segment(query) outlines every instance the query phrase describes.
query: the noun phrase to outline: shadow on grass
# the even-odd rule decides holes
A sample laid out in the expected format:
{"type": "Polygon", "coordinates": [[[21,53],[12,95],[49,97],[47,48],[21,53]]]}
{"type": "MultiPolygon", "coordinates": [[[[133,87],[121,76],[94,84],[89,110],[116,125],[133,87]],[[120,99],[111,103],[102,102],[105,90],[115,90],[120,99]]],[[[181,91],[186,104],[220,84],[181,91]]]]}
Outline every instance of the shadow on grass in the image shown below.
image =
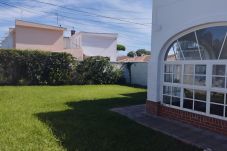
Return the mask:
{"type": "Polygon", "coordinates": [[[66,104],[73,109],[64,111],[57,112],[41,113],[37,114],[37,116],[40,120],[48,125],[52,130],[55,136],[61,141],[61,145],[68,151],[152,151],[183,151],[193,151],[197,150],[197,149],[154,131],[144,127],[130,120],[125,117],[121,116],[115,113],[108,110],[112,108],[145,103],[146,93],[136,93],[134,94],[127,94],[120,98],[105,99],[95,100],[85,100],[78,102],[71,102],[66,104]]]}

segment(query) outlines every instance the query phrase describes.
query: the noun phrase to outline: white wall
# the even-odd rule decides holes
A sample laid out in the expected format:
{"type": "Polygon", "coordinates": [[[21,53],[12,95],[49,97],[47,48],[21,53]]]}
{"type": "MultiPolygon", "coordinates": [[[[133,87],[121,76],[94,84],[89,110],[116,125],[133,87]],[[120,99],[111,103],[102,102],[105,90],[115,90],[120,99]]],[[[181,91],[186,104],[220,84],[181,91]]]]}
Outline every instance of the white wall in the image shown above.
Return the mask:
{"type": "Polygon", "coordinates": [[[147,78],[148,74],[147,70],[148,66],[148,63],[134,63],[131,67],[131,68],[132,84],[144,86],[147,86],[147,78]]]}
{"type": "Polygon", "coordinates": [[[13,48],[13,42],[14,44],[13,37],[13,32],[10,31],[6,38],[2,41],[2,48],[4,48],[8,49],[13,48]]]}
{"type": "Polygon", "coordinates": [[[117,57],[117,36],[111,36],[99,34],[92,34],[82,33],[81,36],[81,47],[83,50],[85,55],[88,56],[98,56],[109,57],[111,61],[116,61],[117,57]]]}
{"type": "MultiPolygon", "coordinates": [[[[132,82],[131,84],[143,86],[147,86],[147,81],[148,77],[147,79],[148,73],[147,71],[148,67],[148,63],[146,62],[136,62],[132,64],[131,69],[131,82],[132,82]]],[[[129,72],[126,66],[122,64],[126,64],[124,63],[111,63],[113,64],[118,68],[122,68],[123,70],[123,75],[126,80],[126,81],[129,85],[130,80],[129,76],[129,72]]]]}
{"type": "Polygon", "coordinates": [[[148,100],[153,101],[160,101],[159,94],[159,87],[161,79],[160,78],[160,71],[162,62],[164,58],[164,53],[171,42],[173,37],[179,33],[189,29],[189,28],[198,26],[204,24],[210,23],[227,21],[227,10],[226,12],[227,0],[153,0],[153,7],[152,24],[153,22],[152,31],[152,58],[149,64],[148,73],[149,71],[148,82],[148,100]]]}

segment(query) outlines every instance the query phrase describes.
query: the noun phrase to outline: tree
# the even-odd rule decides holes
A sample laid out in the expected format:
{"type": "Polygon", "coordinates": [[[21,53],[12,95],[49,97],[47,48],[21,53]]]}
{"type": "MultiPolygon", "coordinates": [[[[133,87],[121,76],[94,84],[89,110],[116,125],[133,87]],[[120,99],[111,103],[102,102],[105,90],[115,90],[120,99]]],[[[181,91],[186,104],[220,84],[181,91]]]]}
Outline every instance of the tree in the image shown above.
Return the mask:
{"type": "Polygon", "coordinates": [[[136,51],[136,55],[139,56],[147,55],[151,55],[151,52],[146,50],[147,49],[139,49],[136,51]]]}
{"type": "Polygon", "coordinates": [[[125,51],[126,49],[126,47],[124,45],[120,44],[117,45],[117,50],[120,51],[125,51]]]}
{"type": "Polygon", "coordinates": [[[136,55],[137,54],[133,51],[131,51],[126,55],[129,57],[135,57],[136,55]]]}

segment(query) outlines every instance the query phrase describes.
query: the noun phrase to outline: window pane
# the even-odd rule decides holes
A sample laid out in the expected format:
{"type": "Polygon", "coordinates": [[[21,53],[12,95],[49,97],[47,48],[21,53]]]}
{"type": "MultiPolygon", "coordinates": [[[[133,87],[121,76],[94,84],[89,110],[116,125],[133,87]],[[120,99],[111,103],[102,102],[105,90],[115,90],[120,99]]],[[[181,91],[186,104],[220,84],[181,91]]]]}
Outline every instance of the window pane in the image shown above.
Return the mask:
{"type": "Polygon", "coordinates": [[[184,60],[179,46],[176,40],[170,47],[169,46],[168,52],[165,59],[167,61],[183,60],[184,60]]]}
{"type": "Polygon", "coordinates": [[[173,73],[173,66],[171,65],[165,65],[165,73],[173,73]]]}
{"type": "Polygon", "coordinates": [[[181,92],[181,88],[175,87],[173,87],[173,96],[175,96],[180,97],[181,95],[180,96],[181,92]]]}
{"type": "Polygon", "coordinates": [[[188,99],[184,99],[183,107],[187,109],[193,109],[193,100],[188,99]]]}
{"type": "Polygon", "coordinates": [[[163,94],[172,95],[171,88],[170,86],[164,86],[163,89],[163,94]]]}
{"type": "Polygon", "coordinates": [[[172,83],[172,74],[165,74],[164,78],[164,82],[171,83],[172,83]]]}
{"type": "Polygon", "coordinates": [[[225,65],[213,65],[213,75],[220,75],[224,76],[225,74],[225,65]]]}
{"type": "Polygon", "coordinates": [[[184,74],[194,74],[194,65],[184,65],[184,74]]]}
{"type": "Polygon", "coordinates": [[[206,76],[195,76],[195,85],[201,86],[205,86],[206,84],[206,76]]]}
{"type": "Polygon", "coordinates": [[[212,80],[212,87],[225,88],[225,77],[213,77],[212,80]]]}
{"type": "Polygon", "coordinates": [[[206,112],[206,104],[207,103],[196,101],[194,103],[194,109],[195,111],[206,112]]]}
{"type": "Polygon", "coordinates": [[[173,66],[174,70],[174,73],[180,73],[181,75],[182,67],[181,65],[175,65],[173,66]]]}
{"type": "Polygon", "coordinates": [[[210,59],[218,59],[219,54],[224,40],[225,34],[227,30],[227,27],[222,27],[218,26],[220,27],[213,27],[202,29],[197,31],[197,35],[200,47],[201,47],[204,52],[205,56],[205,59],[209,60],[210,59]]]}
{"type": "Polygon", "coordinates": [[[227,107],[225,107],[225,117],[227,117],[227,107]]]}
{"type": "Polygon", "coordinates": [[[193,77],[195,76],[191,75],[184,75],[184,84],[194,85],[193,84],[193,77]]]}
{"type": "Polygon", "coordinates": [[[165,96],[164,94],[163,99],[163,103],[166,104],[170,104],[171,100],[171,97],[169,96],[165,96]]]}
{"type": "Polygon", "coordinates": [[[206,91],[196,90],[194,91],[195,95],[195,99],[198,100],[206,101],[206,97],[207,95],[206,91]]]}
{"type": "Polygon", "coordinates": [[[221,54],[220,59],[227,59],[227,42],[226,40],[221,54]]]}
{"type": "Polygon", "coordinates": [[[195,74],[207,75],[206,74],[206,65],[195,65],[195,74]]]}
{"type": "Polygon", "coordinates": [[[174,74],[173,77],[173,83],[181,83],[181,74],[174,74]]]}
{"type": "Polygon", "coordinates": [[[211,104],[210,109],[210,114],[221,116],[223,116],[224,112],[224,106],[220,105],[211,104]]]}
{"type": "Polygon", "coordinates": [[[172,104],[173,106],[177,106],[180,107],[180,98],[174,97],[172,99],[172,104]]]}
{"type": "Polygon", "coordinates": [[[195,34],[194,32],[191,33],[186,35],[179,39],[178,41],[184,55],[186,61],[187,60],[200,60],[200,58],[198,46],[196,39],[195,34]]]}
{"type": "Polygon", "coordinates": [[[211,102],[217,103],[224,104],[224,94],[222,93],[215,92],[211,92],[211,102]]]}
{"type": "Polygon", "coordinates": [[[192,98],[193,100],[193,90],[189,89],[184,89],[184,98],[192,98]]]}

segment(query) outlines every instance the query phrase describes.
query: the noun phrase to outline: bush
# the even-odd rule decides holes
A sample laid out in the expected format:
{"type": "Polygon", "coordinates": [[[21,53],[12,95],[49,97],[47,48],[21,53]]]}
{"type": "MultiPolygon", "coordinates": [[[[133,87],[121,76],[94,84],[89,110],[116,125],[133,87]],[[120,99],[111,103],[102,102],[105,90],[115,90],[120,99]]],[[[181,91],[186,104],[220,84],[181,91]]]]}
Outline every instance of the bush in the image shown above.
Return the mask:
{"type": "Polygon", "coordinates": [[[121,70],[116,68],[112,65],[111,64],[108,58],[100,57],[90,57],[84,60],[85,61],[80,62],[76,69],[76,71],[75,82],[78,84],[112,84],[117,83],[122,76],[122,72],[121,70]]]}
{"type": "Polygon", "coordinates": [[[24,85],[41,85],[45,84],[52,85],[68,84],[72,81],[73,73],[75,69],[76,63],[75,58],[71,54],[63,53],[48,52],[36,51],[27,51],[7,49],[7,50],[1,48],[0,53],[0,84],[13,85],[19,84],[24,85]]]}

